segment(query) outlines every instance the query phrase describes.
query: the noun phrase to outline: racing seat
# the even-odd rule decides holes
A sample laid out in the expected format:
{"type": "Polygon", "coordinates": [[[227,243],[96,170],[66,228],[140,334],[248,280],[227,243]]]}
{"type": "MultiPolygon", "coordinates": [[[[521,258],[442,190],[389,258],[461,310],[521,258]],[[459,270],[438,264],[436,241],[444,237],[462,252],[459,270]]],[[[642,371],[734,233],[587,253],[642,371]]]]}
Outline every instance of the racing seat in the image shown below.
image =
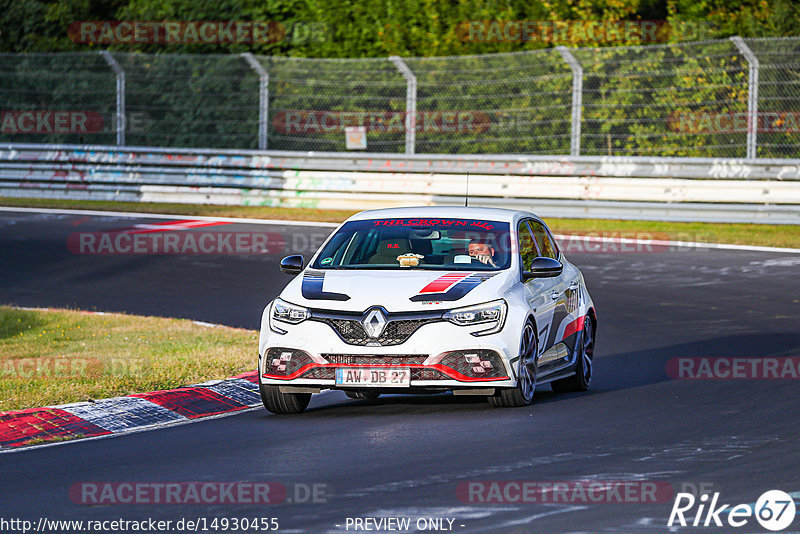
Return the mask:
{"type": "Polygon", "coordinates": [[[374,254],[369,257],[367,263],[370,264],[395,265],[399,264],[397,256],[410,252],[411,248],[407,238],[392,238],[379,241],[378,247],[374,254]]]}

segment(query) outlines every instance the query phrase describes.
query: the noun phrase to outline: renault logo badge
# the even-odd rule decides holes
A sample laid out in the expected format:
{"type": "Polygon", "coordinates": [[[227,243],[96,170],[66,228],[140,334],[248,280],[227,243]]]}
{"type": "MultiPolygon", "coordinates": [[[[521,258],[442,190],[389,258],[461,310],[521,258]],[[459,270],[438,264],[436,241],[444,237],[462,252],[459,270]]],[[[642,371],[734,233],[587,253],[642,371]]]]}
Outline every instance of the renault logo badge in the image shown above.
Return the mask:
{"type": "Polygon", "coordinates": [[[378,338],[383,331],[386,324],[386,320],[384,315],[380,309],[372,309],[362,321],[362,326],[369,337],[374,338],[378,338]]]}

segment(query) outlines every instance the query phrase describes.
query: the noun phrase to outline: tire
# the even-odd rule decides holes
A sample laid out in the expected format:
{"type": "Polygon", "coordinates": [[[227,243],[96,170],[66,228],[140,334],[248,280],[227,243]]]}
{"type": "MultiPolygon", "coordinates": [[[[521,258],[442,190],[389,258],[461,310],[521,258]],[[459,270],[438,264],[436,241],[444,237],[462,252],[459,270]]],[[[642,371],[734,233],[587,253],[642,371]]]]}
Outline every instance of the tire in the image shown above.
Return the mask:
{"type": "Polygon", "coordinates": [[[488,398],[490,404],[495,407],[519,407],[528,406],[532,403],[535,390],[537,372],[535,360],[538,350],[538,341],[536,337],[536,330],[532,320],[527,320],[521,336],[520,353],[518,362],[517,386],[513,388],[498,388],[496,393],[488,398]]]}
{"type": "Polygon", "coordinates": [[[554,392],[577,392],[589,390],[593,373],[593,356],[595,337],[595,326],[591,316],[587,316],[584,322],[584,327],[577,341],[579,343],[577,360],[575,370],[575,375],[570,377],[552,382],[551,387],[554,392]]]}
{"type": "Polygon", "coordinates": [[[380,393],[376,391],[345,391],[346,396],[352,399],[359,400],[374,400],[380,397],[380,393]]]}
{"type": "Polygon", "coordinates": [[[312,393],[281,393],[279,386],[271,385],[259,384],[260,393],[263,405],[270,412],[276,414],[295,414],[302,413],[307,407],[311,398],[312,393]]]}

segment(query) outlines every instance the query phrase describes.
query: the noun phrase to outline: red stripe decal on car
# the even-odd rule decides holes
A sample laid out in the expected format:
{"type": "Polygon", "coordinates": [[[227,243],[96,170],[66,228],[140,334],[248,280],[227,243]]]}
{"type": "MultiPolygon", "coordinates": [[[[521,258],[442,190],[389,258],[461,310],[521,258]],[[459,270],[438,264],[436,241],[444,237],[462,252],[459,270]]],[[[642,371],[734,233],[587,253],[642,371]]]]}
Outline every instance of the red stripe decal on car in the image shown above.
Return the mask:
{"type": "Polygon", "coordinates": [[[448,273],[427,284],[419,293],[420,294],[444,292],[453,285],[469,275],[471,273],[448,273]]]}
{"type": "MultiPolygon", "coordinates": [[[[429,284],[417,295],[410,297],[410,300],[415,302],[435,300],[438,301],[454,301],[461,298],[483,282],[491,278],[498,273],[477,272],[475,273],[469,273],[464,276],[459,276],[455,279],[455,283],[451,283],[446,291],[436,290],[439,286],[434,286],[446,277],[440,278],[429,284]],[[431,289],[432,285],[435,289],[431,289]]],[[[444,276],[452,276],[458,273],[451,273],[444,276]]],[[[442,286],[446,287],[442,281],[442,286]]]]}
{"type": "Polygon", "coordinates": [[[571,335],[578,332],[582,330],[584,325],[585,320],[585,316],[581,316],[568,324],[565,328],[562,340],[565,339],[571,335]]]}

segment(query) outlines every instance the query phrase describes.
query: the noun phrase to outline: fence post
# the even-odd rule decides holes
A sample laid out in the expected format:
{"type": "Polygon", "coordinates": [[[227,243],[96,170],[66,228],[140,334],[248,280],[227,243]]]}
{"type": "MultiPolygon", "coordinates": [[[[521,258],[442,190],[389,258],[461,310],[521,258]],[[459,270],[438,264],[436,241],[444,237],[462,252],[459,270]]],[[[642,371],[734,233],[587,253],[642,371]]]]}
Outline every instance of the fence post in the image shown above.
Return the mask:
{"type": "Polygon", "coordinates": [[[116,124],[116,144],[119,146],[125,146],[125,140],[126,119],[125,100],[125,72],[108,50],[100,52],[106,62],[112,69],[116,75],[116,113],[117,117],[116,124]]]}
{"type": "Polygon", "coordinates": [[[398,56],[390,56],[389,58],[406,80],[407,84],[405,128],[406,130],[405,141],[405,154],[415,154],[416,109],[417,97],[417,78],[404,61],[398,56]]]}
{"type": "Polygon", "coordinates": [[[569,66],[573,74],[572,87],[571,138],[570,156],[576,156],[580,155],[581,134],[582,108],[582,96],[583,70],[581,65],[567,47],[563,46],[556,47],[558,51],[569,66]]]}
{"type": "Polygon", "coordinates": [[[269,81],[269,74],[250,52],[240,54],[246,60],[249,65],[259,76],[259,123],[258,146],[259,150],[266,150],[268,147],[268,124],[269,102],[269,93],[268,89],[269,81]]]}
{"type": "Polygon", "coordinates": [[[740,36],[734,36],[729,38],[745,58],[749,65],[748,97],[747,144],[747,159],[753,159],[757,158],[758,98],[759,72],[759,61],[757,57],[740,36]]]}

